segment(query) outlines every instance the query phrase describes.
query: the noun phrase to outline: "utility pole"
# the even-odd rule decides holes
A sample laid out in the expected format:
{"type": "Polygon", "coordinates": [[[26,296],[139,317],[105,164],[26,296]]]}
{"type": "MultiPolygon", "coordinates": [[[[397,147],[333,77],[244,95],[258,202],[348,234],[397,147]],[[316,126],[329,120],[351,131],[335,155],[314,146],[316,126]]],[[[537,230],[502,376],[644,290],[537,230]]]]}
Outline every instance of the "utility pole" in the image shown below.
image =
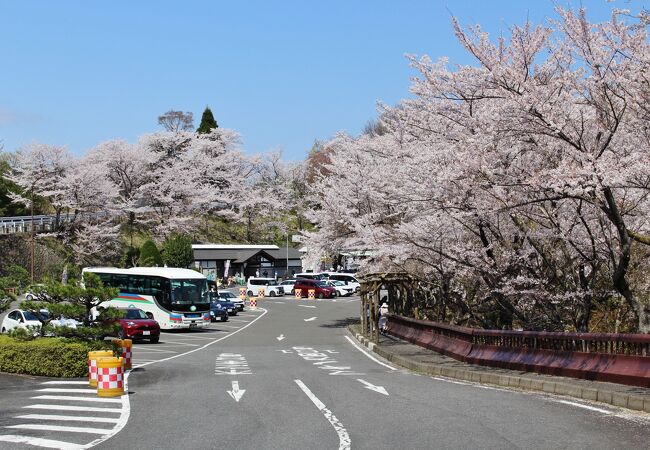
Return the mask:
{"type": "Polygon", "coordinates": [[[287,227],[286,234],[286,270],[285,274],[287,279],[289,276],[289,254],[288,250],[289,236],[289,231],[287,227]]]}
{"type": "Polygon", "coordinates": [[[32,184],[31,193],[31,235],[31,283],[34,284],[34,277],[35,255],[35,237],[34,214],[34,187],[32,184]]]}

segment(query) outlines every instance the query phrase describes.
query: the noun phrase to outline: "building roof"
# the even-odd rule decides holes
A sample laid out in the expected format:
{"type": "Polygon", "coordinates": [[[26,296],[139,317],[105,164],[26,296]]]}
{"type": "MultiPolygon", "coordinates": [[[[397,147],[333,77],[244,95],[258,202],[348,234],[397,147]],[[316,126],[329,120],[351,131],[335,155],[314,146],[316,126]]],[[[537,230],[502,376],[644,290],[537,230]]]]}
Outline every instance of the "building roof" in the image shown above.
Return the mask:
{"type": "Polygon", "coordinates": [[[260,250],[272,250],[280,248],[275,245],[259,245],[237,244],[195,244],[191,246],[195,250],[253,250],[251,249],[260,250]]]}
{"type": "MultiPolygon", "coordinates": [[[[261,254],[268,259],[273,260],[283,260],[287,258],[287,248],[280,248],[274,245],[218,245],[206,244],[204,245],[193,245],[194,255],[195,260],[230,260],[234,263],[243,263],[257,255],[261,254]]],[[[288,250],[288,255],[291,260],[301,259],[302,254],[299,250],[289,247],[288,250]]]]}

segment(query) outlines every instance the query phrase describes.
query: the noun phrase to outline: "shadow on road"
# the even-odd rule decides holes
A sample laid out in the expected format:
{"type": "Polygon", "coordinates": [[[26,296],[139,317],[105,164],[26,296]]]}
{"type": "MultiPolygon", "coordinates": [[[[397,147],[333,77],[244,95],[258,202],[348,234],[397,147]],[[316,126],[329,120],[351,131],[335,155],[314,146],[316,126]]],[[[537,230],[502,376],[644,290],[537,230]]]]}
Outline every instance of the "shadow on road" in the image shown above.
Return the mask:
{"type": "Polygon", "coordinates": [[[359,317],[348,317],[348,318],[337,320],[333,322],[325,324],[320,325],[321,327],[330,328],[341,328],[348,327],[349,325],[361,323],[359,317]]]}

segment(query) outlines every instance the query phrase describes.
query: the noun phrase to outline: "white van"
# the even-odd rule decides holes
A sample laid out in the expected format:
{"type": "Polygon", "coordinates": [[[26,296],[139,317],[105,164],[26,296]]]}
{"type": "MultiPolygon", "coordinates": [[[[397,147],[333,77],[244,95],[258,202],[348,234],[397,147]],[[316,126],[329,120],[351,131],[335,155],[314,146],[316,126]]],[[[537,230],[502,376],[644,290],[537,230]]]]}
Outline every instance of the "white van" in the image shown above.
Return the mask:
{"type": "Polygon", "coordinates": [[[294,275],[294,278],[298,279],[299,278],[307,279],[320,280],[326,279],[326,274],[322,273],[307,272],[305,273],[299,273],[294,275]]]}
{"type": "Polygon", "coordinates": [[[258,278],[252,277],[248,279],[247,288],[247,293],[249,297],[258,296],[260,289],[264,289],[264,296],[272,297],[284,295],[284,287],[279,285],[279,281],[274,278],[258,278]]]}
{"type": "Polygon", "coordinates": [[[355,293],[360,290],[360,283],[352,274],[346,273],[327,272],[323,274],[327,279],[331,280],[335,280],[343,282],[347,285],[354,288],[355,293]]]}

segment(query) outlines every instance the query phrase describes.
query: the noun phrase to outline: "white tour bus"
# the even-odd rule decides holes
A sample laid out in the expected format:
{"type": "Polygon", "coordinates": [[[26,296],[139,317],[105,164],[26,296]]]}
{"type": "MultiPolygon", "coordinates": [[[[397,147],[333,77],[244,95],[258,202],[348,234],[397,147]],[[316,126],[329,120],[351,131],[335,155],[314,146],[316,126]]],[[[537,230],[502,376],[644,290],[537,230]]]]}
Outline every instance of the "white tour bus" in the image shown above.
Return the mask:
{"type": "Polygon", "coordinates": [[[119,288],[119,296],[100,305],[123,308],[134,307],[141,309],[150,317],[157,321],[162,329],[176,329],[204,327],[210,325],[210,304],[209,291],[206,276],[191,269],[150,267],[137,267],[126,269],[107,267],[89,267],[83,269],[83,273],[90,272],[97,274],[106,286],[119,288]]]}

